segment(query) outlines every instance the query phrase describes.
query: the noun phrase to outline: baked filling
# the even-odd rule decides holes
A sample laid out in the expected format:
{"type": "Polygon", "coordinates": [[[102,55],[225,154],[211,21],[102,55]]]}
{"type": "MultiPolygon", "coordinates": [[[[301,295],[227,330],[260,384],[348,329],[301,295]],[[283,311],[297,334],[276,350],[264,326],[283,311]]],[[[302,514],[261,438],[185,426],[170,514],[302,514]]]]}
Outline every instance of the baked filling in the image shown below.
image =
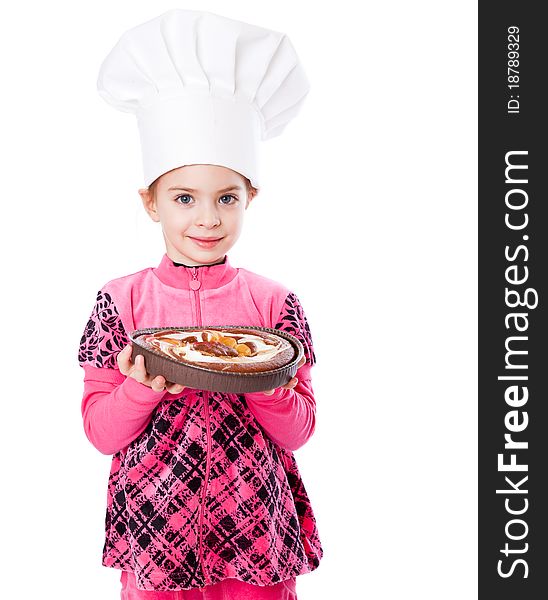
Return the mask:
{"type": "Polygon", "coordinates": [[[294,358],[295,350],[290,342],[283,337],[261,331],[242,328],[225,329],[221,330],[196,328],[192,330],[169,329],[158,331],[152,334],[144,334],[138,338],[140,344],[158,353],[184,363],[189,363],[215,370],[241,372],[254,372],[271,370],[284,366],[294,358]]]}

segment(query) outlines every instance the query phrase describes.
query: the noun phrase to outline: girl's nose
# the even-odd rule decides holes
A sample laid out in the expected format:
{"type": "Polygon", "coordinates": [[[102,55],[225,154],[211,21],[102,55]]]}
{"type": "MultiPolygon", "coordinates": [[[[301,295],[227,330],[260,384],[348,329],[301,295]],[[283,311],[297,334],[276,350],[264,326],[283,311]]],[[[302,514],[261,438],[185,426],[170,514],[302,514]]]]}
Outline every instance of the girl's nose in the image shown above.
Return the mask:
{"type": "Polygon", "coordinates": [[[218,226],[220,223],[220,218],[216,207],[208,205],[202,207],[197,217],[197,225],[208,228],[212,228],[218,226]]]}

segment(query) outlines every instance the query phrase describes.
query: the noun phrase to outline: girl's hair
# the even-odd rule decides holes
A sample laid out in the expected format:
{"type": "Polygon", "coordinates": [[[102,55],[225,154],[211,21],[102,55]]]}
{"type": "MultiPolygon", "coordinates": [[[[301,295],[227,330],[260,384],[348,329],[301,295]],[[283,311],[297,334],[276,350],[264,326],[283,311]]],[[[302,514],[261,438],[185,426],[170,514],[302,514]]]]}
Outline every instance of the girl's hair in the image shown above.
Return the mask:
{"type": "MultiPolygon", "coordinates": [[[[156,197],[158,183],[161,176],[156,179],[148,186],[148,190],[150,193],[152,198],[155,199],[156,197]]],[[[246,177],[242,175],[242,176],[245,181],[247,194],[249,195],[251,193],[256,194],[258,193],[258,189],[252,186],[250,180],[246,177]]]]}

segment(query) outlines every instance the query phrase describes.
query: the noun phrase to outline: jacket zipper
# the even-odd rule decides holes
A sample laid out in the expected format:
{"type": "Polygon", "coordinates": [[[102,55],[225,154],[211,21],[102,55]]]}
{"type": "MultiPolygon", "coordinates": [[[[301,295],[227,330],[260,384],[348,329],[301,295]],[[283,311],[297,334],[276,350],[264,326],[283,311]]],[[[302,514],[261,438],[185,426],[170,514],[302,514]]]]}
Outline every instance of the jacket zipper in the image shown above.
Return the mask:
{"type": "MultiPolygon", "coordinates": [[[[203,525],[207,487],[210,473],[211,434],[210,429],[208,391],[203,391],[204,412],[206,429],[206,468],[202,493],[199,520],[199,558],[205,583],[205,586],[198,589],[202,590],[210,583],[206,573],[203,555],[203,525]]],[[[202,326],[202,320],[199,291],[201,285],[198,279],[197,267],[193,267],[192,278],[197,283],[191,286],[194,292],[196,311],[196,326],[202,326]]]]}
{"type": "Polygon", "coordinates": [[[210,421],[208,395],[209,392],[203,390],[204,398],[204,405],[207,443],[206,456],[206,470],[202,495],[200,513],[200,558],[202,566],[202,570],[205,581],[205,586],[210,584],[206,573],[203,556],[203,532],[202,534],[204,512],[205,510],[206,495],[207,487],[210,474],[211,435],[210,430],[210,421]]]}
{"type": "Polygon", "coordinates": [[[199,290],[201,286],[201,283],[198,279],[197,267],[193,267],[192,278],[193,282],[197,282],[195,286],[191,288],[194,290],[195,297],[196,313],[197,326],[201,326],[201,310],[200,299],[199,294],[200,294],[199,290]]]}

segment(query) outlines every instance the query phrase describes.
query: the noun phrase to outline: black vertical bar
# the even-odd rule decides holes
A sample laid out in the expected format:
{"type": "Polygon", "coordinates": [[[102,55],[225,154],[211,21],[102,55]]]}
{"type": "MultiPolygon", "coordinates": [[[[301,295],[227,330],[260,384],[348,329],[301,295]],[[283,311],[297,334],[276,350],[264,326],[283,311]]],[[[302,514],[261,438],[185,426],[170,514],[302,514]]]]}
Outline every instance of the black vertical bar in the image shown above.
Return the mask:
{"type": "Polygon", "coordinates": [[[548,596],[546,577],[548,573],[548,339],[547,333],[548,225],[546,206],[548,202],[548,132],[546,127],[548,99],[543,91],[547,82],[548,36],[540,13],[543,3],[528,1],[483,1],[479,6],[479,599],[536,599],[548,596]]]}

